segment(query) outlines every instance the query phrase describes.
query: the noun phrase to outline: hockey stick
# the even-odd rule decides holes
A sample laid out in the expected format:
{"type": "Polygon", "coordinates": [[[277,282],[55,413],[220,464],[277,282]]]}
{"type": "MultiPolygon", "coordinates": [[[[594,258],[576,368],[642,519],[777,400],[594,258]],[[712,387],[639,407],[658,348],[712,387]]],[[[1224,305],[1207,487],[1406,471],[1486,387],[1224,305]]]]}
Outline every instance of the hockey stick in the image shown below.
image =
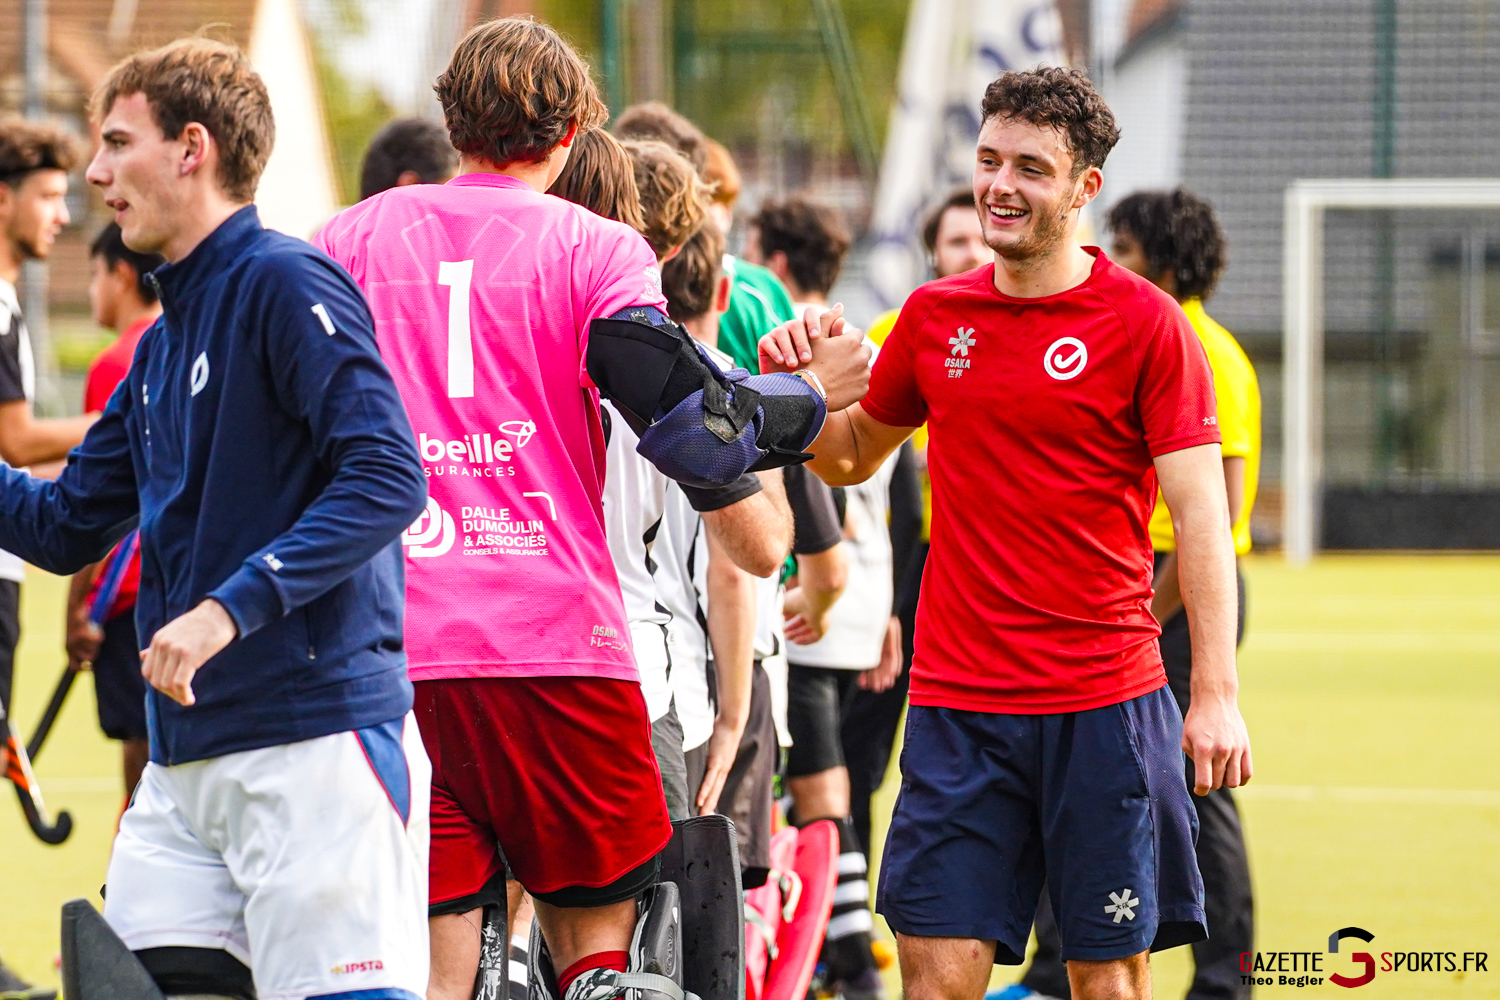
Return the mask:
{"type": "Polygon", "coordinates": [[[65,811],[60,812],[55,823],[50,821],[25,748],[4,710],[0,707],[0,723],[4,723],[5,743],[5,774],[15,787],[22,810],[33,833],[45,843],[56,846],[67,839],[73,829],[71,815],[65,811]]]}
{"type": "Polygon", "coordinates": [[[26,745],[26,753],[32,762],[36,760],[43,745],[52,728],[78,673],[70,667],[65,667],[46,709],[26,745]]]}

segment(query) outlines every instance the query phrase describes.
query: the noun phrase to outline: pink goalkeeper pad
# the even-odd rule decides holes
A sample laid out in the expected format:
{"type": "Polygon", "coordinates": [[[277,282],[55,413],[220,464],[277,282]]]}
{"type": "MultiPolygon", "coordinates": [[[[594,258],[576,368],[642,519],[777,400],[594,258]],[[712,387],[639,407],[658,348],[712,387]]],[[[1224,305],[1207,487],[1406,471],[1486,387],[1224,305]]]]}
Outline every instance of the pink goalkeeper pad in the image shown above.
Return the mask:
{"type": "Polygon", "coordinates": [[[761,1000],[774,944],[779,955],[778,939],[785,910],[790,900],[793,911],[800,892],[800,880],[795,880],[794,869],[798,830],[792,827],[786,827],[774,834],[770,848],[771,871],[765,884],[746,893],[746,942],[745,959],[747,1000],[761,1000]]]}
{"type": "Polygon", "coordinates": [[[362,286],[373,313],[379,346],[407,407],[428,481],[428,508],[403,536],[406,554],[406,649],[413,680],[462,677],[563,675],[637,678],[617,579],[606,543],[601,500],[605,465],[598,397],[584,366],[589,322],[637,305],[665,308],[654,254],[635,231],[503,175],[466,173],[447,184],[399,187],[361,202],[332,219],[314,240],[362,286]]]}
{"type": "Polygon", "coordinates": [[[778,955],[769,964],[760,1000],[803,1000],[807,993],[830,919],[838,873],[838,830],[832,820],[819,820],[798,830],[792,869],[800,881],[801,894],[791,918],[782,922],[778,934],[778,955]]]}

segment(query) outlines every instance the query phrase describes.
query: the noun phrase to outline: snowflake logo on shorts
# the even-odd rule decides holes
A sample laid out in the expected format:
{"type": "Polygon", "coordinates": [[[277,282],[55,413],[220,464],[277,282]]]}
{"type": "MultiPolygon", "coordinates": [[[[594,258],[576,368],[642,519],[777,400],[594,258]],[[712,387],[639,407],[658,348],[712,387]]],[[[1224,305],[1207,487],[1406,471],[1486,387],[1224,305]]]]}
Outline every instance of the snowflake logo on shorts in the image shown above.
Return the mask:
{"type": "Polygon", "coordinates": [[[1138,906],[1140,902],[1139,896],[1132,896],[1131,889],[1126,888],[1118,894],[1112,892],[1108,894],[1113,903],[1104,907],[1105,914],[1113,914],[1113,922],[1117,924],[1124,920],[1133,920],[1135,916],[1134,908],[1138,906]]]}

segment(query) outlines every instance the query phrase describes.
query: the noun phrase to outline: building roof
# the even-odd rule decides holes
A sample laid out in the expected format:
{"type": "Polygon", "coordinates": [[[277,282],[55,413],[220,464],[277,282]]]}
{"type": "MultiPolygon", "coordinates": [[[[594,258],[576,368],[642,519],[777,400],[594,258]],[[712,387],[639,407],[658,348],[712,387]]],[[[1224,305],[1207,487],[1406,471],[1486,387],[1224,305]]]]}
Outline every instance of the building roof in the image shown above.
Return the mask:
{"type": "MultiPolygon", "coordinates": [[[[88,94],[117,60],[128,53],[200,31],[247,48],[257,0],[151,0],[148,4],[130,0],[50,0],[47,13],[50,56],[54,71],[61,71],[69,80],[52,79],[53,101],[65,103],[88,94]]],[[[23,0],[0,0],[0,67],[0,81],[4,81],[0,107],[12,107],[19,102],[22,50],[23,0]]]]}

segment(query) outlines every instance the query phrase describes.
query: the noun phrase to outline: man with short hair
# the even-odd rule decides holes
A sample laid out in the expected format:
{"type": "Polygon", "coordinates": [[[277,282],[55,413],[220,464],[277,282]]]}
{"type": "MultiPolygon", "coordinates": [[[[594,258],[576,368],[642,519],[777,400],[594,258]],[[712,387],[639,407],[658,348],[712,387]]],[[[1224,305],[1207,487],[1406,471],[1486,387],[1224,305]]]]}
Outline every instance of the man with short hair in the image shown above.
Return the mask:
{"type": "MultiPolygon", "coordinates": [[[[1108,108],[1079,71],[1049,68],[1001,75],[984,93],[973,189],[996,264],[921,287],[908,301],[877,362],[869,394],[815,441],[812,469],[835,484],[862,481],[921,424],[929,424],[934,511],[931,548],[918,618],[901,791],[883,859],[878,906],[897,934],[906,996],[914,1000],[973,1000],[983,994],[993,963],[1020,964],[1043,882],[1049,886],[1075,998],[1093,1000],[1150,997],[1149,951],[1205,938],[1201,883],[1193,853],[1195,815],[1180,775],[1184,749],[1192,758],[1196,793],[1242,784],[1252,774],[1248,735],[1236,703],[1234,566],[1211,371],[1199,340],[1169,295],[1075,240],[1077,214],[1100,190],[1102,163],[1119,135],[1108,108]],[[1151,555],[1147,524],[1157,481],[1174,516],[1183,594],[1195,641],[1191,707],[1185,723],[1167,686],[1150,611],[1151,555]]],[[[766,371],[796,363],[809,331],[797,320],[761,340],[766,371]]],[[[825,315],[815,339],[841,333],[835,317],[825,315]]]]}
{"type": "MultiPolygon", "coordinates": [[[[134,610],[140,575],[139,538],[134,532],[102,562],[84,568],[70,580],[65,622],[65,643],[70,669],[92,671],[100,726],[108,738],[121,741],[126,804],[131,797],[150,756],[145,704],[148,690],[141,672],[134,610]]],[[[93,319],[99,326],[116,331],[119,336],[91,362],[86,378],[84,412],[100,414],[127,373],[142,335],[163,312],[149,273],[166,263],[160,255],[138,253],[125,246],[118,223],[110,222],[100,232],[90,247],[91,278],[89,292],[93,319]]]]}
{"type": "MultiPolygon", "coordinates": [[[[17,468],[59,461],[80,442],[95,416],[42,420],[32,412],[35,374],[31,345],[16,290],[24,262],[49,258],[58,235],[70,219],[65,199],[69,172],[78,162],[77,147],[71,137],[55,127],[10,118],[0,122],[0,459],[17,468]]],[[[9,711],[15,648],[19,638],[19,595],[25,567],[20,557],[0,551],[0,707],[9,711]]]]}
{"type": "Polygon", "coordinates": [[[382,127],[368,145],[361,168],[360,183],[360,198],[364,199],[392,187],[421,183],[444,183],[455,175],[457,168],[457,156],[442,125],[425,118],[402,118],[393,120],[382,127]]]}
{"type": "MultiPolygon", "coordinates": [[[[715,810],[733,820],[738,841],[742,884],[747,890],[764,884],[771,868],[770,845],[773,829],[773,793],[784,727],[786,670],[780,619],[782,602],[779,573],[755,582],[752,594],[733,593],[733,582],[722,579],[727,561],[711,536],[700,530],[701,519],[688,505],[680,489],[670,489],[662,534],[662,589],[673,612],[672,634],[675,645],[693,665],[709,660],[716,678],[748,670],[751,680],[744,732],[726,777],[714,776],[704,724],[709,689],[691,669],[673,675],[674,697],[682,697],[689,786],[698,788],[698,805],[704,811],[715,810]],[[722,605],[727,591],[736,604],[733,612],[722,605]]],[[[663,287],[671,314],[723,367],[733,367],[734,361],[716,347],[718,328],[735,287],[724,266],[723,236],[716,228],[705,226],[664,269],[663,287]]],[[[829,489],[796,466],[785,469],[787,503],[793,513],[792,553],[798,557],[835,549],[840,539],[838,516],[829,489]]]]}
{"type": "MultiPolygon", "coordinates": [[[[69,171],[77,164],[78,154],[74,140],[55,127],[11,118],[0,120],[0,459],[17,466],[55,462],[80,442],[94,418],[40,419],[33,417],[34,372],[31,347],[15,287],[26,260],[45,260],[50,256],[57,235],[70,220],[65,200],[69,171]]],[[[0,551],[0,708],[9,713],[15,653],[20,633],[20,586],[24,578],[24,564],[18,556],[0,551]]],[[[29,985],[0,961],[0,996],[8,1000],[51,1000],[57,991],[29,985]]]]}
{"type": "Polygon", "coordinates": [[[670,477],[707,489],[732,485],[750,470],[796,462],[827,414],[863,394],[862,348],[820,352],[797,378],[757,376],[739,383],[712,369],[663,314],[659,270],[648,243],[629,228],[544,193],[561,173],[578,133],[602,126],[607,115],[585,62],[554,30],[526,16],[479,24],[462,39],[435,87],[462,170],[450,183],[392,189],[342,212],[316,238],[366,289],[405,404],[413,415],[431,494],[425,516],[408,534],[408,646],[423,737],[435,764],[429,897],[434,961],[430,997],[468,1000],[482,949],[475,911],[501,902],[505,862],[533,898],[548,954],[532,956],[557,974],[554,988],[569,1000],[621,995],[640,894],[655,883],[670,831],[621,597],[602,524],[603,430],[596,401],[610,397],[642,437],[637,450],[670,477]],[[568,747],[568,768],[555,766],[559,745],[568,747]]]}
{"type": "Polygon", "coordinates": [[[829,295],[852,241],[848,229],[833,208],[802,196],[795,195],[784,199],[767,201],[751,219],[745,255],[751,262],[767,267],[790,291],[797,314],[801,315],[805,304],[814,304],[827,309],[829,295]]]}
{"type": "MultiPolygon", "coordinates": [[[[151,275],[166,316],[143,335],[128,374],[55,483],[0,466],[0,542],[51,572],[72,573],[101,558],[138,523],[143,568],[137,604],[152,756],[116,836],[108,873],[105,919],[165,993],[296,998],[334,996],[416,1000],[427,990],[428,962],[422,927],[429,767],[416,733],[402,647],[400,533],[422,509],[426,489],[410,425],[376,346],[369,311],[348,275],[308,244],[261,228],[252,201],[275,136],[266,86],[235,47],[195,37],[132,56],[110,70],[95,99],[102,143],[87,171],[131,248],[171,262],[151,275]]],[[[81,938],[65,949],[89,996],[120,982],[81,938]]]]}

